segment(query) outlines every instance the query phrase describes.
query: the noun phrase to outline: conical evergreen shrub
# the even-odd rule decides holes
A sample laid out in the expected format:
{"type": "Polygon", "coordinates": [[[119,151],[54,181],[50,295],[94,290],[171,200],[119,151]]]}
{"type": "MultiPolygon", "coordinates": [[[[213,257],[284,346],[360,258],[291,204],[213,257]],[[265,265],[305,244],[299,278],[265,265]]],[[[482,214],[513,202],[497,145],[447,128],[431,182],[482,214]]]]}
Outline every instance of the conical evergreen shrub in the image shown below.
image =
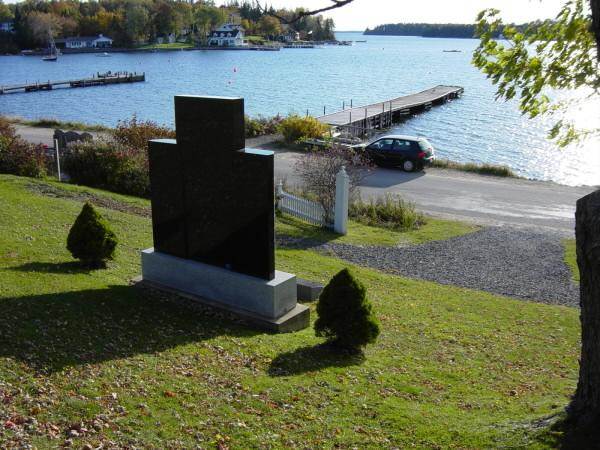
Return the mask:
{"type": "Polygon", "coordinates": [[[98,267],[104,265],[105,261],[113,258],[114,252],[117,244],[117,240],[115,234],[110,229],[108,224],[90,203],[85,203],[81,212],[70,230],[67,241],[67,248],[75,258],[79,259],[85,264],[94,267],[98,267]]]}
{"type": "Polygon", "coordinates": [[[348,269],[343,269],[331,279],[320,295],[317,307],[318,318],[315,323],[315,329],[316,335],[328,338],[333,345],[351,351],[358,351],[367,344],[375,342],[380,332],[379,324],[372,312],[372,306],[366,296],[366,289],[362,283],[356,279],[348,269]]]}

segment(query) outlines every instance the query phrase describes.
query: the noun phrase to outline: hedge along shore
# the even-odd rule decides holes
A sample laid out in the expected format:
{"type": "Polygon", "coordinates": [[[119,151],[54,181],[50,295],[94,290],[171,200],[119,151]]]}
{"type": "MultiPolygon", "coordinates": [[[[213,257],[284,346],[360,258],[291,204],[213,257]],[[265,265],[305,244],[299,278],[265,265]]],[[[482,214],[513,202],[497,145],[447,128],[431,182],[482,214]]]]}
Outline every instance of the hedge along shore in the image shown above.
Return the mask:
{"type": "MultiPolygon", "coordinates": [[[[452,170],[463,172],[476,173],[480,175],[493,176],[507,178],[525,178],[516,174],[510,167],[491,164],[480,164],[469,162],[464,163],[442,159],[438,159],[433,163],[432,167],[437,169],[452,170]]],[[[47,129],[53,131],[57,128],[78,131],[108,132],[114,129],[114,128],[103,125],[69,121],[64,121],[52,118],[42,118],[34,120],[25,119],[20,117],[6,117],[10,122],[14,124],[37,128],[47,129]]],[[[267,135],[260,135],[246,139],[246,145],[249,147],[254,147],[271,144],[277,142],[277,148],[270,148],[273,150],[291,150],[298,151],[298,147],[284,143],[281,136],[277,134],[269,134],[267,135]]],[[[27,136],[24,136],[20,133],[24,139],[29,140],[27,136]]],[[[50,137],[46,143],[52,142],[50,137]]]]}

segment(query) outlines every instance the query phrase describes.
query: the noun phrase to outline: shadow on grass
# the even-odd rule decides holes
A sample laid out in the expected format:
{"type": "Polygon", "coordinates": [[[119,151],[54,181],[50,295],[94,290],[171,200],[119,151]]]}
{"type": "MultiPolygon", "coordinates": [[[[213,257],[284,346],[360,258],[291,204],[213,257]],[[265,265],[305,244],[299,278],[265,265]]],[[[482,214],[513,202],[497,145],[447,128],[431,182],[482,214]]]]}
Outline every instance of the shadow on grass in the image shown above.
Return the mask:
{"type": "Polygon", "coordinates": [[[296,375],[308,372],[321,370],[330,367],[346,367],[363,364],[365,358],[363,353],[344,353],[328,344],[321,344],[314,346],[310,346],[297,349],[293,351],[280,354],[272,361],[268,371],[269,375],[273,377],[296,375]]]}
{"type": "Polygon", "coordinates": [[[89,273],[94,270],[100,269],[103,267],[92,267],[88,265],[85,265],[78,261],[69,261],[67,262],[61,262],[57,263],[51,262],[34,262],[23,264],[19,266],[11,267],[8,270],[24,272],[36,272],[56,274],[70,274],[89,273]]]}
{"type": "Polygon", "coordinates": [[[276,232],[277,244],[279,246],[287,248],[300,249],[304,250],[316,247],[320,245],[340,238],[340,235],[331,231],[326,228],[314,225],[295,218],[287,214],[278,213],[277,217],[277,221],[285,225],[293,227],[292,233],[280,232],[276,232]]]}
{"type": "Polygon", "coordinates": [[[59,371],[66,367],[130,357],[139,354],[155,353],[189,343],[197,342],[221,335],[229,335],[242,337],[255,335],[257,331],[232,322],[230,317],[209,308],[193,307],[170,296],[132,286],[112,286],[105,289],[85,290],[52,294],[0,299],[0,358],[5,357],[23,362],[37,372],[48,373],[59,371]]]}
{"type": "Polygon", "coordinates": [[[597,425],[597,421],[593,421],[590,425],[578,426],[569,421],[565,413],[561,413],[558,420],[549,419],[549,422],[555,422],[548,426],[538,436],[537,441],[542,444],[552,448],[567,450],[596,449],[600,449],[600,429],[597,425]]]}

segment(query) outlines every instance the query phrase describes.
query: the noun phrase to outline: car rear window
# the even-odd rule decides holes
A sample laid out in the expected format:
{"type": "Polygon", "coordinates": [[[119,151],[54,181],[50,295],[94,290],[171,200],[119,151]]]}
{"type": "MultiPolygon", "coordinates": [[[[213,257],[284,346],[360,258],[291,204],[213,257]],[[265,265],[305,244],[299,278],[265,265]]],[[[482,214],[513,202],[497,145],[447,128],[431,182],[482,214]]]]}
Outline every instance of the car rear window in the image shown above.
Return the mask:
{"type": "Polygon", "coordinates": [[[432,145],[426,140],[424,138],[423,140],[419,140],[419,146],[423,151],[431,149],[433,149],[432,145]]]}

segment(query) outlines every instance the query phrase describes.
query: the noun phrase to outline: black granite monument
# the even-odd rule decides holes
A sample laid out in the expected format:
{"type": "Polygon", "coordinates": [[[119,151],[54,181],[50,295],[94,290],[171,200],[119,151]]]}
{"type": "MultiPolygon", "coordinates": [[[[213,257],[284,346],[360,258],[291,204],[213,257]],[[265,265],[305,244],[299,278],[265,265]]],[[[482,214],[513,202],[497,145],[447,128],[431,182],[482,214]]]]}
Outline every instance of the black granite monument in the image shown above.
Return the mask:
{"type": "Polygon", "coordinates": [[[152,197],[152,219],[155,251],[208,264],[271,281],[275,276],[274,253],[274,157],[273,152],[245,149],[244,116],[244,99],[238,98],[175,96],[176,140],[167,139],[149,141],[150,178],[152,197]]]}

